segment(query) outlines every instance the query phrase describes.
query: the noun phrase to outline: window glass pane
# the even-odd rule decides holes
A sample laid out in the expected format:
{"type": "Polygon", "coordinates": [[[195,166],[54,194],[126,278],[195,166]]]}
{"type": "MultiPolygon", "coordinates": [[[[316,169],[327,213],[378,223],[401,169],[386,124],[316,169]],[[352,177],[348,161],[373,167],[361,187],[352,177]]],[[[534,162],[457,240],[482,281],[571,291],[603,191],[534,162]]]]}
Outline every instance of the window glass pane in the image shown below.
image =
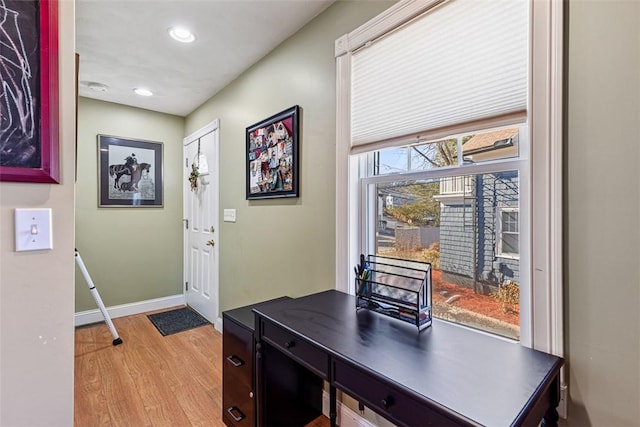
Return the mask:
{"type": "Polygon", "coordinates": [[[519,246],[519,235],[510,233],[503,233],[502,240],[502,250],[503,254],[519,254],[518,244],[519,246]]]}
{"type": "Polygon", "coordinates": [[[508,128],[487,132],[479,132],[475,134],[465,135],[462,139],[462,146],[463,158],[466,163],[478,163],[495,160],[517,157],[519,154],[519,128],[508,128]]]}
{"type": "Polygon", "coordinates": [[[459,165],[458,156],[458,141],[461,141],[463,162],[467,164],[478,163],[518,157],[519,153],[519,127],[513,127],[489,131],[484,131],[452,137],[436,141],[423,142],[405,146],[384,149],[374,152],[374,160],[373,175],[382,175],[407,172],[424,171],[445,167],[455,167],[459,165]]]}
{"type": "Polygon", "coordinates": [[[502,211],[502,228],[503,232],[509,232],[518,233],[518,213],[514,211],[502,211]]]}
{"type": "Polygon", "coordinates": [[[378,151],[374,155],[374,175],[382,175],[394,173],[406,172],[409,170],[408,159],[409,159],[407,147],[401,147],[397,148],[392,148],[378,151]]]}
{"type": "Polygon", "coordinates": [[[375,206],[375,236],[371,236],[376,254],[432,263],[432,269],[434,316],[515,339],[519,339],[519,290],[520,264],[517,258],[501,258],[498,249],[501,234],[503,251],[518,251],[518,211],[498,211],[497,205],[518,207],[519,201],[518,172],[512,171],[427,180],[397,181],[385,183],[371,184],[378,200],[369,206],[375,206]],[[499,232],[500,227],[506,226],[514,232],[499,232]]]}
{"type": "Polygon", "coordinates": [[[448,166],[454,166],[458,164],[457,155],[457,139],[448,139],[439,141],[413,145],[409,147],[411,153],[410,162],[410,171],[428,170],[448,166]]]}

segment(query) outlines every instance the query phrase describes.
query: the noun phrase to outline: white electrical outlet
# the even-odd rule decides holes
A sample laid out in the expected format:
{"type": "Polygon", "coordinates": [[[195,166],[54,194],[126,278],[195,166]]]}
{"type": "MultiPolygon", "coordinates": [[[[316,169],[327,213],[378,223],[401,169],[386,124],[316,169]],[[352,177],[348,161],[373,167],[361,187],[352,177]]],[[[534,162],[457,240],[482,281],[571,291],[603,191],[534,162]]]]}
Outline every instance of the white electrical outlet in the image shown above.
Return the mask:
{"type": "Polygon", "coordinates": [[[31,251],[52,249],[52,211],[49,207],[44,209],[15,209],[15,251],[31,251]]]}

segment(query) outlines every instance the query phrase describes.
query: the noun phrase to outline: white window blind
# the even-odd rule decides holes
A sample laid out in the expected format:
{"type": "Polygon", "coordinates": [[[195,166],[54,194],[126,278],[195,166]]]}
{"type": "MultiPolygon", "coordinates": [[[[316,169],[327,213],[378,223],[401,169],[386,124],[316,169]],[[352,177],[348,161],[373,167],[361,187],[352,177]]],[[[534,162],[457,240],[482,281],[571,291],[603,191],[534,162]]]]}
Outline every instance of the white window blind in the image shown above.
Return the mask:
{"type": "Polygon", "coordinates": [[[521,0],[449,0],[410,22],[353,53],[351,84],[351,144],[354,148],[439,129],[526,111],[528,74],[528,2],[521,0]]]}

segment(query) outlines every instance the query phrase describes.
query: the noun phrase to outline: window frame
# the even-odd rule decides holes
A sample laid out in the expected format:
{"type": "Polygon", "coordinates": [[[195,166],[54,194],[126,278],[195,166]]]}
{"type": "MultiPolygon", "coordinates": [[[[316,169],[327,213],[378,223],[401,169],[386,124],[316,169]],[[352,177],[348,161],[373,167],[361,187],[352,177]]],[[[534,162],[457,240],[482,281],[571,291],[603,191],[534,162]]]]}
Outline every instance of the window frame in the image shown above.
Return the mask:
{"type": "Polygon", "coordinates": [[[510,259],[520,259],[520,255],[522,251],[521,247],[524,246],[521,241],[520,224],[520,211],[519,207],[499,206],[498,205],[496,217],[498,220],[496,226],[496,257],[510,259]],[[503,229],[502,214],[506,212],[514,212],[518,214],[518,232],[505,232],[503,229]],[[518,234],[518,253],[503,252],[503,237],[504,233],[513,234],[518,234]]]}
{"type": "MultiPolygon", "coordinates": [[[[530,172],[530,193],[525,197],[531,202],[527,208],[530,224],[521,226],[523,230],[531,230],[530,256],[520,261],[530,262],[530,294],[522,296],[527,303],[521,306],[521,316],[532,320],[530,325],[521,325],[521,341],[523,345],[561,356],[564,354],[562,281],[562,127],[563,25],[563,2],[559,0],[530,1],[530,88],[528,112],[531,143],[529,162],[535,166],[530,172]]],[[[335,45],[336,71],[336,289],[348,292],[350,288],[352,266],[356,264],[363,237],[358,225],[364,214],[358,209],[363,197],[356,178],[367,165],[360,156],[352,156],[350,144],[350,95],[351,55],[358,48],[404,24],[430,8],[440,4],[442,0],[401,0],[379,15],[353,31],[337,39],[335,45]]],[[[506,117],[507,124],[513,123],[513,118],[506,117]]],[[[429,135],[435,139],[439,135],[429,135]]],[[[476,123],[476,128],[483,127],[476,123]]]]}
{"type": "MultiPolygon", "coordinates": [[[[518,208],[525,212],[530,212],[530,178],[528,153],[529,149],[529,128],[528,123],[512,124],[507,127],[518,127],[520,139],[519,156],[487,161],[481,163],[456,165],[434,169],[379,175],[373,175],[373,151],[350,156],[356,159],[358,167],[350,177],[357,192],[355,209],[356,213],[351,226],[357,228],[357,240],[349,242],[355,251],[353,255],[356,260],[359,253],[375,253],[375,228],[376,222],[375,211],[376,207],[375,184],[439,178],[473,176],[514,171],[518,173],[519,197],[518,208]]],[[[520,270],[524,272],[531,272],[530,253],[530,237],[531,217],[520,215],[520,247],[526,256],[518,257],[520,270]]],[[[520,303],[520,342],[526,345],[531,341],[532,317],[529,305],[520,303]]],[[[521,275],[519,280],[521,301],[531,302],[531,274],[521,275]]],[[[467,130],[462,134],[454,134],[449,137],[459,139],[472,133],[483,133],[495,131],[504,126],[493,127],[471,131],[467,130]]],[[[356,290],[349,285],[346,289],[336,286],[337,289],[353,294],[356,290]]],[[[479,329],[483,333],[491,333],[479,329]]]]}

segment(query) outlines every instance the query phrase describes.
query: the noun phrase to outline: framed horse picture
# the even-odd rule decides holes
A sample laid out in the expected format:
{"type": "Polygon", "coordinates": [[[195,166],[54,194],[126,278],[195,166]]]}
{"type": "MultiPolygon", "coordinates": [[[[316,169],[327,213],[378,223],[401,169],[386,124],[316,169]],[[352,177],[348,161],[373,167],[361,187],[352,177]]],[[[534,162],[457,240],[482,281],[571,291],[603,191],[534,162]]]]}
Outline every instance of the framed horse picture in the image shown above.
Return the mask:
{"type": "Polygon", "coordinates": [[[120,137],[104,135],[98,135],[98,189],[99,207],[163,207],[163,144],[159,142],[129,139],[120,137]]]}
{"type": "Polygon", "coordinates": [[[59,89],[58,66],[58,0],[0,0],[0,181],[44,183],[60,183],[59,156],[59,89]]]}
{"type": "Polygon", "coordinates": [[[267,199],[299,196],[299,106],[296,105],[247,128],[246,129],[246,199],[267,199]]]}

